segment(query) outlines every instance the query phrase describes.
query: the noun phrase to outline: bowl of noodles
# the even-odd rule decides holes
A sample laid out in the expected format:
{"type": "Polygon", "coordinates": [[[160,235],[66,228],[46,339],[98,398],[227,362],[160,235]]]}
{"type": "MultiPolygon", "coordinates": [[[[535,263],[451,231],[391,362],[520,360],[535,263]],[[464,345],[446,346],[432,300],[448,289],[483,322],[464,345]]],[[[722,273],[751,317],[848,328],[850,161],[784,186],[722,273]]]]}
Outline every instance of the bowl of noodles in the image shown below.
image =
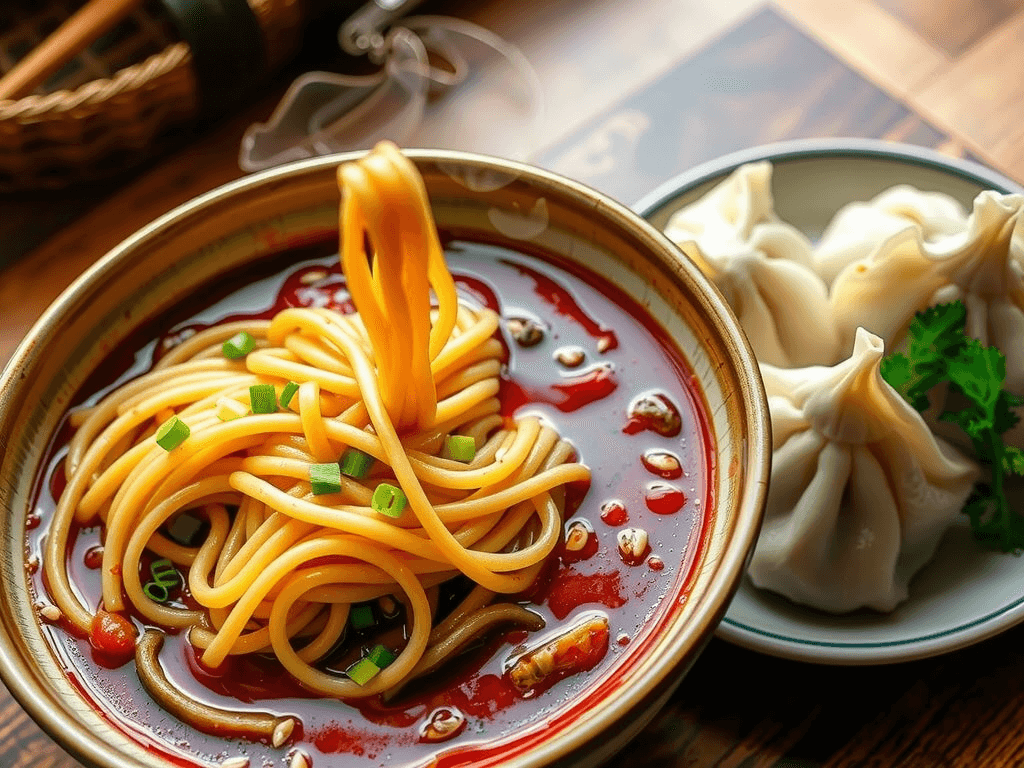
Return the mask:
{"type": "Polygon", "coordinates": [[[639,732],[680,682],[725,611],[756,538],[763,507],[770,445],[764,396],[750,349],[719,294],[661,235],[626,209],[578,184],[527,166],[461,153],[407,151],[384,144],[370,153],[316,159],[255,175],[209,193],[155,221],[99,261],[50,308],[18,349],[0,380],[0,534],[5,586],[0,599],[0,675],[29,713],[77,759],[103,767],[153,766],[512,765],[589,764],[609,758],[639,732]]]}

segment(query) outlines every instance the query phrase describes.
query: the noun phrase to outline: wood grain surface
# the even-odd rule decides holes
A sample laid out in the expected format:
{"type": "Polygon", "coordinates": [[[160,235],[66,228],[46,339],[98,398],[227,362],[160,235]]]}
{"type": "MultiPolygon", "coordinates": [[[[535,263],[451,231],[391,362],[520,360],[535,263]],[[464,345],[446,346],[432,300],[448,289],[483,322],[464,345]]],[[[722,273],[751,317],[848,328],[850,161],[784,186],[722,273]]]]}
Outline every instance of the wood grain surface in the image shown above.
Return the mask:
{"type": "Polygon", "coordinates": [[[1020,0],[946,0],[940,3],[926,3],[915,0],[877,0],[878,6],[902,21],[954,58],[962,54],[1024,7],[1020,0]]]}
{"type": "Polygon", "coordinates": [[[994,164],[1006,168],[1019,177],[1024,176],[1024,123],[1021,113],[1024,97],[1024,4],[1021,10],[925,83],[914,101],[915,107],[961,133],[970,136],[978,145],[983,146],[994,164]]]}
{"type": "Polygon", "coordinates": [[[949,137],[925,121],[900,102],[856,72],[771,8],[757,10],[746,22],[731,29],[706,48],[626,98],[542,154],[538,162],[630,204],[676,174],[705,161],[739,149],[788,139],[829,136],[866,136],[936,147],[947,146],[949,137]]]}
{"type": "MultiPolygon", "coordinates": [[[[450,12],[481,22],[518,44],[540,71],[549,108],[539,162],[584,180],[629,203],[681,169],[736,148],[797,136],[875,136],[933,146],[954,154],[970,153],[1021,179],[1024,175],[1024,104],[1020,61],[1024,59],[1024,16],[1017,2],[994,0],[980,5],[960,0],[921,4],[900,0],[848,0],[842,4],[812,0],[778,0],[777,5],[708,3],[691,0],[466,2],[448,3],[450,12]],[[966,13],[976,13],[967,27],[951,28],[966,13]]],[[[868,766],[1024,766],[1024,627],[947,656],[894,666],[839,669],[775,659],[713,640],[668,706],[613,764],[636,768],[792,768],[868,766]]],[[[180,150],[128,179],[57,194],[0,198],[0,262],[13,262],[0,271],[1,365],[49,302],[85,268],[128,234],[180,203],[240,175],[235,159],[242,131],[253,121],[265,119],[288,83],[289,73],[270,84],[260,102],[199,134],[182,137],[180,150]],[[21,259],[30,242],[41,244],[21,259]]],[[[0,694],[0,767],[78,766],[36,727],[9,695],[0,694]]]]}

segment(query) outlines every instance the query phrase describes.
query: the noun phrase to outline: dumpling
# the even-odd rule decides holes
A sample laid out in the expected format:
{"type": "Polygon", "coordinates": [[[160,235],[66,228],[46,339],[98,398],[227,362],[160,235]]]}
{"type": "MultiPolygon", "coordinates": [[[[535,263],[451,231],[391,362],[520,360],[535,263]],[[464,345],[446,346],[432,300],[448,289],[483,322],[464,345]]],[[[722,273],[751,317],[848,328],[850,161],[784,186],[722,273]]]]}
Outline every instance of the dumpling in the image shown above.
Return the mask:
{"type": "Polygon", "coordinates": [[[664,231],[719,288],[737,316],[759,360],[783,367],[833,363],[839,355],[838,339],[825,284],[811,269],[812,251],[808,237],[775,215],[771,190],[772,165],[765,161],[742,166],[698,201],[674,213],[664,231]]]}
{"type": "Polygon", "coordinates": [[[783,594],[794,601],[839,614],[864,607],[889,612],[907,597],[910,578],[933,554],[941,536],[960,511],[977,477],[977,466],[932,434],[920,415],[881,377],[880,366],[884,351],[882,340],[862,329],[857,334],[852,357],[834,366],[786,370],[762,365],[773,427],[773,460],[765,520],[748,573],[756,586],[783,594]]]}
{"type": "Polygon", "coordinates": [[[1024,272],[1024,242],[1013,234],[1024,210],[1024,196],[985,191],[976,198],[967,227],[962,233],[926,242],[917,230],[904,230],[884,242],[869,258],[853,263],[842,271],[832,286],[831,299],[842,339],[848,344],[859,326],[881,336],[888,347],[900,344],[915,313],[931,305],[961,299],[967,308],[967,333],[987,345],[995,345],[1007,356],[1007,388],[1024,394],[1024,272]]]}
{"type": "Polygon", "coordinates": [[[831,283],[844,268],[854,262],[868,257],[883,242],[898,233],[909,230],[919,233],[923,241],[928,242],[964,232],[968,226],[968,217],[961,204],[950,196],[940,193],[922,191],[908,185],[898,185],[886,190],[868,202],[853,202],[840,209],[832,219],[814,250],[814,265],[817,272],[827,283],[831,283]]]}

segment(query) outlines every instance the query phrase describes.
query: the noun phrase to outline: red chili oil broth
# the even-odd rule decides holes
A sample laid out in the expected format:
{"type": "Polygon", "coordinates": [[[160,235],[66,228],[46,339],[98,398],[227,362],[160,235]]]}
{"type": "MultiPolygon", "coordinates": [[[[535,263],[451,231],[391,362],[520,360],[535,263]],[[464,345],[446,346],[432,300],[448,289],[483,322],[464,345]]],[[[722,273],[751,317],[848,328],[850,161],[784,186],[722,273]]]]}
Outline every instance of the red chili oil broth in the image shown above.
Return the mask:
{"type": "MultiPolygon", "coordinates": [[[[703,545],[711,494],[713,455],[705,407],[694,377],[671,340],[640,306],[604,279],[564,260],[510,251],[497,246],[449,240],[447,258],[463,299],[495,309],[504,319],[528,317],[543,325],[544,339],[529,348],[520,346],[503,327],[500,333],[507,354],[501,394],[505,415],[537,414],[554,424],[592,471],[591,487],[569,489],[566,521],[585,518],[592,538],[582,559],[559,546],[536,584],[519,598],[548,622],[544,630],[490,637],[437,673],[416,683],[391,706],[374,699],[345,703],[308,694],[271,658],[234,659],[220,670],[205,670],[182,634],[169,633],[160,659],[171,682],[200,700],[225,708],[297,716],[302,724],[284,748],[207,735],[180,723],[157,706],[141,688],[132,663],[110,670],[94,659],[86,639],[76,638],[58,625],[43,628],[74,683],[106,719],[144,747],[185,766],[245,753],[254,765],[286,765],[288,749],[301,748],[318,768],[336,764],[341,753],[347,765],[413,765],[497,759],[492,740],[509,740],[537,721],[571,716],[586,696],[608,687],[609,670],[642,654],[653,631],[666,620],[673,606],[663,600],[667,593],[686,594],[703,545]],[[588,659],[591,669],[522,694],[508,681],[508,660],[540,646],[581,618],[597,612],[608,616],[610,642],[602,658],[588,659]],[[683,419],[680,435],[668,437],[649,430],[626,430],[630,401],[646,392],[669,400],[683,419]],[[457,708],[468,721],[455,739],[438,744],[420,743],[419,727],[440,707],[457,708]],[[646,529],[656,567],[623,563],[615,536],[626,525],[646,529]],[[682,475],[669,480],[645,467],[641,457],[651,451],[669,451],[680,460],[682,475]],[[554,360],[554,351],[569,345],[585,350],[584,362],[570,369],[554,360]],[[655,483],[679,503],[678,509],[651,511],[650,489],[655,483]],[[629,514],[602,520],[602,505],[620,502],[629,514]]],[[[273,256],[204,290],[191,305],[141,329],[97,370],[74,402],[91,405],[112,388],[145,372],[173,344],[210,325],[240,318],[268,318],[286,307],[315,305],[353,312],[331,241],[273,256]]],[[[28,531],[28,558],[38,558],[64,478],[61,464],[72,431],[65,420],[52,441],[46,475],[38,479],[34,511],[43,523],[28,531]]],[[[101,527],[75,529],[67,561],[73,585],[93,609],[100,600],[100,574],[89,551],[100,543],[101,527]]],[[[45,576],[41,568],[31,576],[36,596],[46,596],[45,576]]]]}

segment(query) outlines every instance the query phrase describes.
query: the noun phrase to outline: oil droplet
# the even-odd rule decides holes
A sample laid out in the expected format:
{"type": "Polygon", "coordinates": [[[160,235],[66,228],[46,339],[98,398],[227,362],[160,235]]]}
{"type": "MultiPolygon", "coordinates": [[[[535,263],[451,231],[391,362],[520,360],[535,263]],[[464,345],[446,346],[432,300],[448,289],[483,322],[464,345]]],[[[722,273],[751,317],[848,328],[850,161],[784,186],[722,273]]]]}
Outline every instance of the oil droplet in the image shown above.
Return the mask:
{"type": "Polygon", "coordinates": [[[672,514],[678,512],[686,502],[686,497],[680,489],[668,483],[651,483],[648,487],[645,499],[646,505],[652,512],[662,515],[672,514]]]}
{"type": "Polygon", "coordinates": [[[104,550],[103,546],[99,545],[96,545],[89,548],[85,553],[83,558],[85,566],[91,569],[99,569],[102,565],[104,550]]]}
{"type": "Polygon", "coordinates": [[[668,451],[658,450],[649,450],[642,455],[641,462],[647,471],[665,479],[676,479],[682,476],[683,472],[679,458],[674,454],[668,451]]]}
{"type": "Polygon", "coordinates": [[[455,737],[465,729],[467,722],[466,717],[456,707],[442,707],[432,712],[420,730],[420,741],[430,743],[443,742],[455,737]]]}
{"type": "Polygon", "coordinates": [[[625,525],[629,520],[628,512],[625,506],[621,501],[615,500],[610,500],[601,505],[601,517],[602,521],[611,526],[618,526],[625,525]]]}
{"type": "Polygon", "coordinates": [[[628,565],[634,566],[642,563],[650,551],[650,547],[646,530],[638,528],[626,528],[619,531],[617,535],[618,548],[621,560],[628,565]]]}

